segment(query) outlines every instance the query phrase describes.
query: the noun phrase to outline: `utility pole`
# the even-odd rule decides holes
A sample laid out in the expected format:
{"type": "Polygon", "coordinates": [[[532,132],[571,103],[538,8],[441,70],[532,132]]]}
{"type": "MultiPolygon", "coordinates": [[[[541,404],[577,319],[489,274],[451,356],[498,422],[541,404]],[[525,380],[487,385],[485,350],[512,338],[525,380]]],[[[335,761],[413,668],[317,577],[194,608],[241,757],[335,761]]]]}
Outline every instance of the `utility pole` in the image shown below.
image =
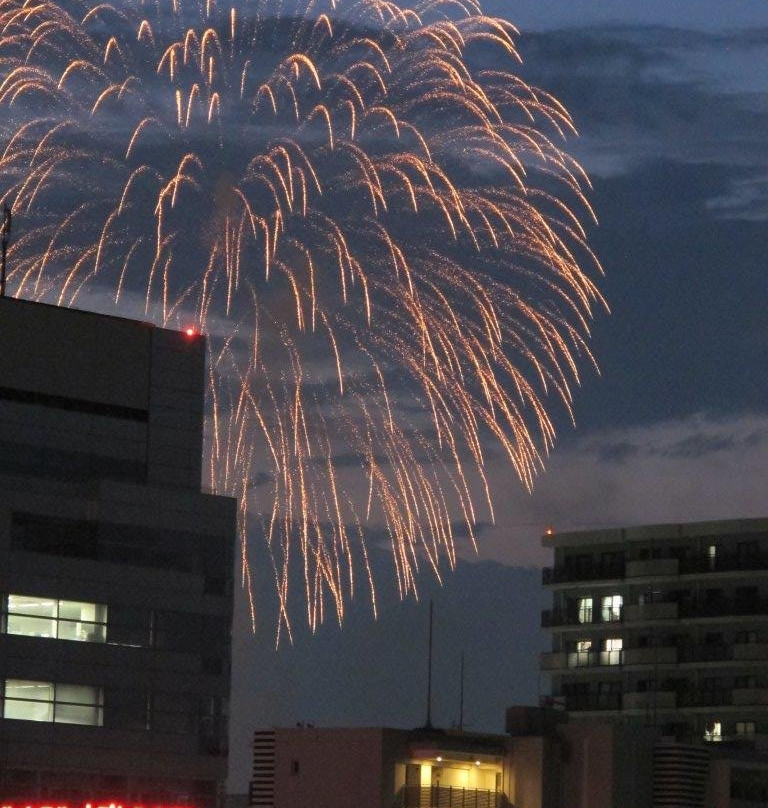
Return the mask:
{"type": "Polygon", "coordinates": [[[431,730],[433,728],[431,719],[432,703],[432,657],[433,635],[433,602],[430,598],[429,615],[428,659],[428,671],[427,694],[427,711],[425,729],[431,730]]]}
{"type": "Polygon", "coordinates": [[[10,207],[6,203],[3,207],[3,215],[2,224],[0,228],[0,297],[5,297],[6,289],[6,273],[7,251],[10,239],[12,222],[12,215],[10,207]]]}
{"type": "Polygon", "coordinates": [[[465,661],[464,652],[461,653],[460,672],[460,694],[459,711],[458,730],[463,732],[464,724],[464,667],[465,661]]]}

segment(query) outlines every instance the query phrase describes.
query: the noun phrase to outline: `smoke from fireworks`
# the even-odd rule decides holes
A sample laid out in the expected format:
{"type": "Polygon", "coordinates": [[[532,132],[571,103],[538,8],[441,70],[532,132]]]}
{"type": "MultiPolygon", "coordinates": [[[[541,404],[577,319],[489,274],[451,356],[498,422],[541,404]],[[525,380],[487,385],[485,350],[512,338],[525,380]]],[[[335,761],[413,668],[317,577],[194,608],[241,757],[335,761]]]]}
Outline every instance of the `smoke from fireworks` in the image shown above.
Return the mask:
{"type": "Polygon", "coordinates": [[[415,591],[415,572],[424,563],[436,572],[455,563],[458,532],[474,545],[476,524],[494,516],[487,471],[488,455],[501,453],[529,488],[555,436],[544,402],[555,396],[568,408],[594,304],[602,300],[590,276],[599,270],[578,219],[592,214],[580,188],[588,182],[577,164],[555,144],[574,128],[566,111],[552,96],[528,86],[511,71],[518,59],[511,24],[484,15],[473,0],[430,0],[410,10],[384,0],[313,0],[292,7],[283,0],[242,0],[230,8],[210,0],[103,3],[0,0],[0,196],[24,219],[24,235],[12,246],[9,288],[14,294],[71,305],[91,289],[109,289],[118,308],[141,294],[146,317],[166,326],[188,325],[191,319],[210,337],[209,477],[214,488],[239,497],[243,572],[250,591],[249,534],[260,533],[269,550],[280,607],[279,631],[291,631],[288,583],[300,567],[309,623],[316,627],[330,604],[339,622],[361,576],[376,611],[368,542],[387,537],[400,596],[415,591]]]}

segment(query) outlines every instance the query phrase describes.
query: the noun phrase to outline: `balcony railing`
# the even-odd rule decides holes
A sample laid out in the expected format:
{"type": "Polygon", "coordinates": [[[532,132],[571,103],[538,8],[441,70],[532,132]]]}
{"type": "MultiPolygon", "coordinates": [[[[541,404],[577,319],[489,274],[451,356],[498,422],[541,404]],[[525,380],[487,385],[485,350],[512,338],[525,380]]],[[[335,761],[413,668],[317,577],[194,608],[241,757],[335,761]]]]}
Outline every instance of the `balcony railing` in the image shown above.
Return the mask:
{"type": "Polygon", "coordinates": [[[582,626],[586,628],[620,622],[632,622],[658,620],[671,620],[679,618],[699,618],[731,616],[768,615],[768,600],[721,599],[714,601],[702,600],[698,602],[678,601],[660,601],[643,604],[628,604],[618,610],[611,610],[610,619],[604,619],[607,615],[598,609],[584,613],[568,609],[551,609],[542,611],[541,624],[544,628],[571,626],[582,626]]]}
{"type": "Polygon", "coordinates": [[[558,609],[542,611],[542,628],[572,625],[582,625],[586,626],[601,625],[608,625],[622,622],[623,616],[623,611],[621,607],[606,607],[602,609],[598,608],[580,613],[576,610],[564,610],[558,609]]]}
{"type": "Polygon", "coordinates": [[[622,708],[622,693],[583,693],[585,694],[566,695],[565,702],[566,711],[620,711],[622,708]]]}
{"type": "Polygon", "coordinates": [[[668,710],[726,707],[768,707],[768,688],[721,689],[702,689],[694,691],[677,691],[669,689],[654,691],[634,691],[622,693],[579,693],[565,696],[565,708],[570,711],[625,710],[653,709],[668,710]]]}
{"type": "Polygon", "coordinates": [[[402,788],[395,803],[395,808],[513,808],[507,797],[503,792],[493,790],[467,789],[458,787],[442,786],[413,787],[407,786],[402,788]]]}
{"type": "Polygon", "coordinates": [[[747,571],[768,570],[768,553],[720,553],[713,557],[706,553],[697,554],[690,557],[678,558],[643,559],[629,555],[625,562],[614,562],[605,565],[599,564],[574,566],[558,565],[554,567],[545,567],[542,571],[542,580],[544,585],[642,577],[643,576],[661,576],[676,577],[680,575],[747,571]]]}
{"type": "Polygon", "coordinates": [[[542,581],[544,585],[595,580],[623,579],[625,572],[625,567],[623,563],[617,564],[612,564],[583,567],[575,567],[559,566],[542,568],[542,581]]]}

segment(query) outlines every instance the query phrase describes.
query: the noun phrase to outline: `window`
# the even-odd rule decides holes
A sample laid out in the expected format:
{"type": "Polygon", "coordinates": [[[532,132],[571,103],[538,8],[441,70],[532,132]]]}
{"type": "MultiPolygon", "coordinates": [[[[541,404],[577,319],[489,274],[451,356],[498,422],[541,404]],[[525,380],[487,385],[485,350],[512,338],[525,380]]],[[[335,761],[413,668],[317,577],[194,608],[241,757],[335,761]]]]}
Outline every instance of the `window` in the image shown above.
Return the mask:
{"type": "Polygon", "coordinates": [[[742,631],[735,634],[735,644],[749,644],[757,642],[757,631],[742,631]]]}
{"type": "Polygon", "coordinates": [[[7,633],[26,636],[93,642],[105,642],[107,609],[105,605],[33,596],[10,594],[7,599],[7,633]]]}
{"type": "Polygon", "coordinates": [[[10,679],[5,681],[2,717],[9,719],[100,726],[102,725],[102,690],[91,686],[52,683],[28,680],[14,680],[10,679]]]}
{"type": "Polygon", "coordinates": [[[610,595],[602,597],[601,610],[601,617],[603,622],[611,622],[620,621],[622,615],[623,597],[620,595],[610,595]]]}
{"type": "Polygon", "coordinates": [[[578,598],[578,622],[581,624],[592,623],[593,601],[592,597],[578,598]]]}
{"type": "Polygon", "coordinates": [[[755,721],[740,721],[736,723],[736,734],[742,736],[751,736],[755,734],[755,721]]]}
{"type": "Polygon", "coordinates": [[[573,650],[567,655],[567,667],[579,667],[591,665],[592,660],[592,641],[588,639],[576,640],[571,647],[573,650]]]}
{"type": "Polygon", "coordinates": [[[717,559],[717,545],[709,545],[707,549],[707,556],[709,564],[710,569],[714,569],[716,565],[717,559]]]}
{"type": "Polygon", "coordinates": [[[704,740],[710,742],[719,742],[723,740],[722,723],[721,721],[714,721],[707,725],[704,734],[704,740]]]}
{"type": "Polygon", "coordinates": [[[601,653],[601,664],[613,665],[617,665],[621,664],[621,660],[623,645],[623,638],[607,638],[603,640],[603,649],[601,653]]]}

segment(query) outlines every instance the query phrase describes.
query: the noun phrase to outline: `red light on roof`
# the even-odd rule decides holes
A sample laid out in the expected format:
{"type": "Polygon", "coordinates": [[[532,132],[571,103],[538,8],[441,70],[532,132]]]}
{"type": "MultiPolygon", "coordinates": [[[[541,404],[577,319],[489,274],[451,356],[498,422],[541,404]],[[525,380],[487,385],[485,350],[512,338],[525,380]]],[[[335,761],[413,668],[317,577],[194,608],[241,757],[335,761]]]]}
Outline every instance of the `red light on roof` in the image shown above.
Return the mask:
{"type": "Polygon", "coordinates": [[[554,528],[551,526],[547,526],[546,530],[545,531],[545,535],[550,536],[554,535],[554,528]]]}
{"type": "Polygon", "coordinates": [[[184,331],[187,337],[192,338],[198,335],[199,334],[198,330],[194,327],[192,326],[188,326],[184,331]]]}

